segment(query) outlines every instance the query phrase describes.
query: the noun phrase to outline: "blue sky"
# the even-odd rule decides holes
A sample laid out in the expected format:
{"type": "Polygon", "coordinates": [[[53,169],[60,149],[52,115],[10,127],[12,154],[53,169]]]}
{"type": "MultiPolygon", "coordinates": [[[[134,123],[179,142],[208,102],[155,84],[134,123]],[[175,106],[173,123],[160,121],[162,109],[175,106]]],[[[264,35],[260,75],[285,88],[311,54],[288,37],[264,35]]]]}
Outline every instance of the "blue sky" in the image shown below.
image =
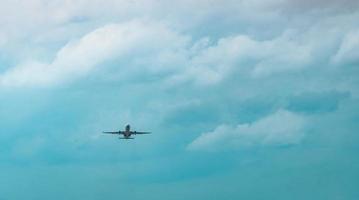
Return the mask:
{"type": "Polygon", "coordinates": [[[23,0],[17,1],[1,0],[0,17],[0,199],[174,199],[358,199],[359,169],[358,147],[359,113],[359,3],[353,0],[308,1],[281,0],[251,1],[217,0],[177,1],[151,0],[147,1],[107,0],[70,1],[48,0],[23,0]],[[129,141],[121,141],[109,135],[102,135],[101,131],[123,129],[128,122],[134,129],[154,132],[129,141]]]}

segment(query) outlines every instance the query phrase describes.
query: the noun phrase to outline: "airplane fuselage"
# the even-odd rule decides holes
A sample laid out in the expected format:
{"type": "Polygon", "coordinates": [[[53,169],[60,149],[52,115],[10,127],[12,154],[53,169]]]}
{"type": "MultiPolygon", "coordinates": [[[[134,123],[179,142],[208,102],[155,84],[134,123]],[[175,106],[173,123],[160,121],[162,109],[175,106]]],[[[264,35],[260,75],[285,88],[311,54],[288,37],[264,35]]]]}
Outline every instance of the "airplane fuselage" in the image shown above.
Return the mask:
{"type": "Polygon", "coordinates": [[[129,139],[131,135],[130,126],[131,125],[126,125],[125,129],[124,134],[123,133],[124,138],[129,139]]]}

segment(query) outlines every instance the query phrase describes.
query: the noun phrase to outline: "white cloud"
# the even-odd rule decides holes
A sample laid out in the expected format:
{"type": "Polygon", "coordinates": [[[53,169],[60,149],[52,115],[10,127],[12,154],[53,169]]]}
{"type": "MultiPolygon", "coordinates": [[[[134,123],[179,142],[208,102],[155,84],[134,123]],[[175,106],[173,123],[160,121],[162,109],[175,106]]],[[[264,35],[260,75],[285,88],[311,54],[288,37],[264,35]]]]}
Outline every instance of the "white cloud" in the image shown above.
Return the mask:
{"type": "Polygon", "coordinates": [[[211,132],[205,133],[202,134],[186,147],[189,150],[217,151],[227,149],[233,149],[246,148],[256,146],[285,145],[296,144],[300,142],[304,135],[304,130],[305,120],[301,116],[285,110],[280,110],[275,113],[251,124],[241,124],[234,126],[224,124],[219,126],[211,132]]]}
{"type": "MultiPolygon", "coordinates": [[[[281,73],[296,72],[307,68],[316,62],[327,63],[323,55],[315,52],[331,51],[329,57],[333,54],[331,47],[317,44],[336,40],[349,29],[334,34],[327,28],[341,26],[348,19],[329,19],[332,23],[318,26],[320,20],[325,21],[321,15],[311,21],[304,17],[295,18],[303,21],[287,18],[291,14],[279,12],[298,3],[288,0],[242,1],[227,0],[223,2],[201,0],[196,2],[190,1],[168,2],[160,0],[142,1],[101,1],[97,0],[83,1],[51,1],[37,0],[21,1],[16,5],[7,0],[1,9],[8,18],[0,18],[0,24],[4,27],[0,32],[0,47],[16,46],[12,51],[20,57],[23,46],[36,52],[39,44],[41,50],[38,57],[42,58],[51,55],[56,55],[52,62],[45,62],[30,53],[25,59],[15,59],[21,64],[0,74],[0,86],[49,86],[84,76],[98,67],[101,63],[117,59],[131,60],[123,71],[136,67],[156,74],[166,72],[165,79],[169,85],[188,82],[202,86],[208,86],[220,83],[231,75],[259,78],[281,73]],[[63,43],[95,26],[101,27],[67,44],[56,53],[52,53],[53,49],[45,45],[53,46],[55,42],[63,43]],[[28,33],[26,39],[35,43],[22,45],[23,40],[19,40],[21,48],[12,44],[13,37],[19,33],[28,33]],[[16,9],[27,10],[14,16],[5,14],[16,9]],[[75,21],[89,21],[87,26],[68,24],[82,24],[75,21]],[[216,31],[204,28],[215,23],[216,31]],[[267,31],[276,33],[264,36],[257,34],[267,31]],[[315,34],[311,33],[313,26],[317,26],[315,34]],[[150,20],[131,20],[134,18],[145,18],[150,20]],[[107,24],[121,21],[125,23],[107,24]],[[320,33],[326,32],[325,36],[320,33]]],[[[336,63],[356,60],[357,38],[354,32],[347,36],[339,50],[332,60],[336,63]]],[[[309,3],[304,2],[300,10],[306,10],[309,3]]],[[[339,1],[332,0],[329,7],[337,5],[339,1]]],[[[353,20],[357,16],[348,14],[347,18],[353,20]]],[[[314,5],[321,7],[325,1],[321,1],[314,5]]]]}
{"type": "Polygon", "coordinates": [[[276,38],[262,41],[253,39],[246,35],[239,35],[222,38],[215,44],[211,46],[207,45],[205,48],[201,48],[189,59],[188,66],[182,73],[174,75],[170,81],[177,82],[193,81],[199,85],[212,85],[220,82],[233,72],[239,72],[243,76],[251,76],[257,78],[268,76],[278,73],[296,71],[300,70],[309,66],[314,60],[312,53],[314,46],[310,40],[304,44],[292,38],[298,37],[298,33],[292,31],[288,31],[276,38]]]}
{"type": "Polygon", "coordinates": [[[149,70],[156,73],[173,69],[173,73],[167,77],[170,83],[174,83],[191,81],[199,85],[210,85],[219,83],[228,76],[231,72],[240,70],[248,72],[257,78],[285,71],[297,70],[307,66],[312,61],[310,44],[301,44],[290,39],[297,34],[289,31],[277,38],[261,41],[253,39],[245,35],[240,35],[222,38],[215,44],[211,46],[208,38],[203,38],[196,41],[191,46],[189,37],[178,33],[161,23],[142,20],[134,20],[129,22],[118,24],[111,24],[97,29],[87,34],[80,39],[72,41],[59,50],[51,63],[45,63],[37,61],[31,61],[12,68],[0,75],[0,84],[4,86],[46,86],[55,84],[78,77],[84,76],[102,63],[113,59],[122,60],[120,59],[134,60],[127,68],[138,65],[144,68],[140,70],[149,70]]]}
{"type": "Polygon", "coordinates": [[[80,39],[72,41],[59,50],[54,60],[50,63],[45,63],[34,61],[13,68],[0,75],[0,84],[8,86],[23,86],[34,85],[41,86],[54,84],[85,75],[101,63],[113,59],[119,60],[123,59],[130,60],[126,69],[133,67],[140,66],[143,72],[148,70],[154,73],[169,72],[165,79],[167,84],[171,85],[181,83],[192,82],[198,85],[213,85],[219,83],[233,72],[239,72],[243,76],[250,76],[256,78],[273,75],[278,73],[298,71],[311,65],[317,58],[313,56],[313,51],[318,51],[318,47],[311,37],[303,39],[298,31],[287,31],[278,37],[266,40],[257,40],[245,35],[238,35],[221,38],[212,46],[209,38],[202,38],[192,42],[188,36],[178,33],[162,23],[145,20],[135,20],[126,23],[106,25],[87,34],[80,39]]]}
{"type": "Polygon", "coordinates": [[[10,69],[0,75],[0,85],[7,86],[46,86],[56,84],[63,81],[77,77],[84,76],[100,64],[105,61],[113,59],[125,59],[124,57],[135,53],[140,54],[143,52],[154,52],[163,51],[171,49],[175,49],[186,43],[187,38],[172,31],[162,24],[145,21],[134,20],[126,23],[106,25],[87,34],[80,39],[70,42],[61,49],[59,51],[54,59],[51,63],[44,63],[36,61],[28,62],[10,69]]]}
{"type": "MultiPolygon", "coordinates": [[[[27,38],[27,36],[36,37],[43,35],[65,26],[69,23],[74,23],[86,21],[93,25],[103,25],[110,22],[121,22],[130,20],[136,18],[147,18],[153,20],[165,20],[174,26],[184,28],[181,30],[190,30],[196,32],[198,28],[206,28],[211,27],[228,29],[232,30],[241,30],[246,33],[250,32],[255,35],[262,35],[268,32],[280,33],[287,28],[288,18],[294,15],[312,14],[313,10],[316,10],[314,21],[319,20],[322,15],[329,14],[322,11],[328,9],[333,10],[341,10],[354,9],[358,7],[358,3],[354,0],[347,0],[343,1],[335,0],[331,0],[327,1],[321,0],[315,2],[307,0],[303,1],[287,0],[255,0],[249,1],[225,0],[221,1],[211,0],[202,0],[192,1],[188,0],[174,1],[169,2],[165,0],[85,0],[72,1],[66,0],[20,0],[16,1],[6,0],[2,0],[0,10],[1,15],[0,19],[1,31],[7,36],[13,38],[27,38]],[[214,22],[217,26],[212,26],[214,22]]],[[[60,33],[57,37],[61,37],[60,33]]]]}
{"type": "MultiPolygon", "coordinates": [[[[311,29],[304,33],[299,30],[287,30],[277,37],[263,40],[253,38],[248,35],[239,34],[221,38],[214,42],[208,37],[200,38],[194,41],[188,36],[178,32],[163,23],[146,20],[134,20],[124,23],[106,25],[87,34],[80,39],[70,42],[57,52],[54,60],[50,63],[44,63],[37,61],[27,62],[10,69],[0,76],[0,85],[13,86],[23,86],[34,85],[38,86],[51,85],[86,75],[103,62],[111,61],[113,59],[130,61],[122,71],[137,67],[143,72],[148,71],[154,73],[170,72],[164,76],[166,85],[174,85],[189,82],[201,86],[216,85],[236,72],[238,76],[257,78],[265,77],[280,73],[296,72],[309,67],[316,62],[325,62],[326,57],[319,56],[315,53],[322,48],[318,41],[318,34],[313,34],[311,29]]],[[[348,44],[344,43],[335,58],[335,60],[341,59],[350,49],[355,47],[355,38],[349,35],[348,44]]],[[[335,40],[339,33],[331,33],[322,40],[335,40]]]]}
{"type": "MultiPolygon", "coordinates": [[[[178,27],[195,29],[199,24],[206,23],[209,16],[220,14],[224,14],[230,10],[230,14],[238,13],[237,9],[244,7],[250,11],[254,8],[247,3],[239,6],[237,1],[229,0],[223,1],[208,1],[204,0],[196,1],[178,1],[170,2],[162,0],[148,0],[144,1],[130,0],[81,0],[77,1],[61,0],[20,0],[15,2],[10,0],[2,0],[0,10],[1,14],[0,21],[1,28],[0,35],[4,35],[9,38],[10,46],[16,43],[30,42],[25,40],[30,38],[40,40],[45,38],[45,42],[51,43],[58,40],[63,37],[67,39],[71,38],[72,34],[67,32],[75,32],[79,29],[88,29],[80,26],[78,22],[88,22],[91,27],[102,25],[112,22],[121,22],[139,18],[147,18],[155,21],[160,20],[167,20],[170,24],[174,24],[178,27]],[[68,27],[72,23],[78,23],[75,29],[68,27]],[[56,38],[49,36],[49,33],[56,35],[56,38]],[[64,27],[69,30],[63,30],[64,27]]],[[[246,13],[252,13],[247,11],[246,13]]]]}

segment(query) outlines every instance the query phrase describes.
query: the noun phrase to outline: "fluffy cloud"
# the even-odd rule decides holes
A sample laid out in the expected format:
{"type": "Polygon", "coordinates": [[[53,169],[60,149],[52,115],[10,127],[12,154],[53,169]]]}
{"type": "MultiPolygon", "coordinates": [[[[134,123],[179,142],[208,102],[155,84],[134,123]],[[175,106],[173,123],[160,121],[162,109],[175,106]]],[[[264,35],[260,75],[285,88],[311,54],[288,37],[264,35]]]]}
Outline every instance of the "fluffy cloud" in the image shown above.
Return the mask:
{"type": "Polygon", "coordinates": [[[310,43],[302,44],[291,40],[295,33],[286,33],[277,38],[261,41],[255,40],[245,35],[240,35],[222,38],[211,46],[209,38],[203,38],[191,43],[189,37],[178,33],[161,23],[139,20],[135,20],[126,23],[106,25],[91,32],[79,39],[70,42],[58,51],[52,63],[45,63],[37,61],[30,61],[10,69],[0,76],[0,85],[11,86],[27,86],[31,85],[44,86],[58,83],[78,77],[84,76],[100,64],[114,59],[127,61],[127,69],[120,69],[125,71],[129,68],[139,66],[144,70],[159,72],[174,69],[175,74],[170,74],[167,81],[173,83],[193,81],[200,85],[210,85],[218,83],[234,71],[244,72],[255,77],[267,76],[279,72],[297,70],[307,66],[312,62],[311,52],[312,48],[310,43]]]}
{"type": "Polygon", "coordinates": [[[191,143],[187,147],[188,150],[193,150],[216,151],[226,149],[233,149],[246,148],[256,146],[269,146],[273,145],[275,146],[296,144],[300,142],[304,135],[305,119],[299,115],[293,113],[285,110],[280,110],[275,113],[251,124],[241,124],[234,126],[224,124],[219,126],[214,130],[212,132],[204,133],[197,138],[191,143]]]}
{"type": "MultiPolygon", "coordinates": [[[[319,62],[324,63],[329,62],[326,56],[317,56],[317,52],[324,47],[315,39],[318,35],[309,30],[303,34],[297,30],[289,30],[274,38],[262,40],[256,39],[249,36],[240,34],[221,38],[217,41],[206,37],[195,40],[187,35],[176,31],[169,26],[162,23],[145,20],[133,20],[129,22],[117,24],[110,24],[97,29],[76,40],[72,40],[59,50],[51,63],[36,61],[25,62],[0,74],[0,84],[4,86],[46,86],[61,83],[65,81],[84,76],[92,71],[102,63],[114,60],[126,66],[119,66],[117,71],[124,74],[135,67],[143,73],[149,72],[157,74],[166,73],[163,77],[167,85],[190,82],[199,85],[214,85],[233,75],[255,78],[267,77],[276,74],[300,71],[309,67],[320,67],[313,64],[319,62]]],[[[333,60],[337,62],[346,58],[355,46],[355,42],[346,41],[347,37],[333,60]]],[[[322,41],[335,40],[338,34],[328,34],[322,41]]],[[[335,43],[331,43],[328,49],[334,49],[335,43]]],[[[329,50],[325,54],[334,54],[334,51],[329,50]]],[[[350,60],[356,59],[356,55],[351,55],[350,60]]]]}
{"type": "MultiPolygon", "coordinates": [[[[179,82],[188,81],[193,81],[197,84],[202,85],[212,85],[220,82],[228,76],[233,73],[239,72],[243,76],[250,76],[255,78],[269,76],[277,73],[297,71],[307,67],[315,60],[311,54],[315,46],[310,42],[304,43],[291,39],[299,35],[293,32],[287,32],[276,38],[269,40],[256,40],[246,35],[239,35],[222,38],[214,45],[209,45],[196,51],[194,56],[189,59],[188,66],[183,72],[172,77],[171,81],[179,82]]],[[[198,42],[202,44],[207,40],[202,40],[198,42]]]]}
{"type": "MultiPolygon", "coordinates": [[[[2,9],[8,13],[18,7],[28,10],[17,17],[9,16],[8,21],[1,17],[0,24],[4,27],[0,32],[0,46],[2,51],[21,52],[14,56],[17,65],[0,74],[0,85],[7,86],[45,86],[57,84],[89,74],[102,63],[114,60],[121,61],[126,67],[119,66],[117,71],[124,71],[134,68],[159,74],[168,73],[163,77],[167,84],[190,83],[209,86],[217,84],[231,76],[240,76],[260,78],[287,72],[298,72],[309,67],[320,67],[314,63],[327,64],[332,56],[332,62],[341,64],[356,62],[358,56],[354,53],[357,48],[355,27],[344,25],[346,21],[355,19],[357,15],[338,12],[334,18],[328,18],[327,14],[317,11],[318,15],[312,20],[293,18],[291,16],[300,14],[286,12],[295,5],[302,10],[312,10],[307,8],[308,2],[300,3],[278,0],[243,2],[228,0],[223,2],[209,1],[192,1],[176,2],[176,7],[164,1],[135,2],[125,1],[100,1],[96,0],[71,2],[32,0],[34,1],[19,1],[18,5],[6,1],[2,9]],[[335,48],[343,35],[346,35],[338,51],[335,48]],[[19,39],[15,37],[19,33],[28,33],[19,39]],[[216,31],[209,28],[215,23],[216,31]],[[59,47],[55,54],[53,45],[59,47]],[[54,59],[38,59],[47,56],[54,59]],[[269,23],[272,28],[266,28],[269,23]],[[132,20],[137,18],[146,20],[132,20]],[[322,36],[320,32],[327,32],[322,36]],[[25,41],[29,37],[31,42],[25,41]],[[25,59],[20,56],[26,54],[25,59]]],[[[334,9],[338,2],[333,0],[327,8],[334,9]]],[[[314,11],[322,6],[324,2],[320,1],[315,4],[314,11]]],[[[355,7],[355,2],[347,1],[355,7]]]]}
{"type": "Polygon", "coordinates": [[[84,76],[100,64],[105,61],[113,59],[125,59],[124,57],[135,52],[138,54],[142,52],[156,52],[160,49],[163,51],[177,48],[185,43],[186,38],[175,33],[167,29],[163,24],[139,21],[130,21],[130,22],[119,24],[111,24],[97,29],[87,34],[78,40],[71,41],[61,49],[57,53],[54,59],[51,63],[44,63],[36,61],[31,61],[10,69],[4,73],[0,75],[0,84],[4,86],[46,86],[55,84],[78,77],[84,76]]]}

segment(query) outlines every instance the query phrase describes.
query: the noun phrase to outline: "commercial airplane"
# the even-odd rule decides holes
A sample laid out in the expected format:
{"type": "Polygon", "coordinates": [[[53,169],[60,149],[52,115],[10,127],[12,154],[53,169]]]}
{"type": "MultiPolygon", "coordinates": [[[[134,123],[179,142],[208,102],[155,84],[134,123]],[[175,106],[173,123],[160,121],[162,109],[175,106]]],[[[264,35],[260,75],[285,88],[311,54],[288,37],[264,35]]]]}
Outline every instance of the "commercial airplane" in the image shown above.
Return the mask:
{"type": "Polygon", "coordinates": [[[102,133],[109,134],[116,134],[121,135],[122,133],[123,137],[118,138],[121,139],[133,139],[135,138],[131,137],[131,135],[142,134],[149,134],[152,132],[147,132],[131,131],[130,129],[130,125],[126,125],[125,127],[125,131],[121,131],[120,129],[120,131],[108,132],[104,132],[102,133]]]}

